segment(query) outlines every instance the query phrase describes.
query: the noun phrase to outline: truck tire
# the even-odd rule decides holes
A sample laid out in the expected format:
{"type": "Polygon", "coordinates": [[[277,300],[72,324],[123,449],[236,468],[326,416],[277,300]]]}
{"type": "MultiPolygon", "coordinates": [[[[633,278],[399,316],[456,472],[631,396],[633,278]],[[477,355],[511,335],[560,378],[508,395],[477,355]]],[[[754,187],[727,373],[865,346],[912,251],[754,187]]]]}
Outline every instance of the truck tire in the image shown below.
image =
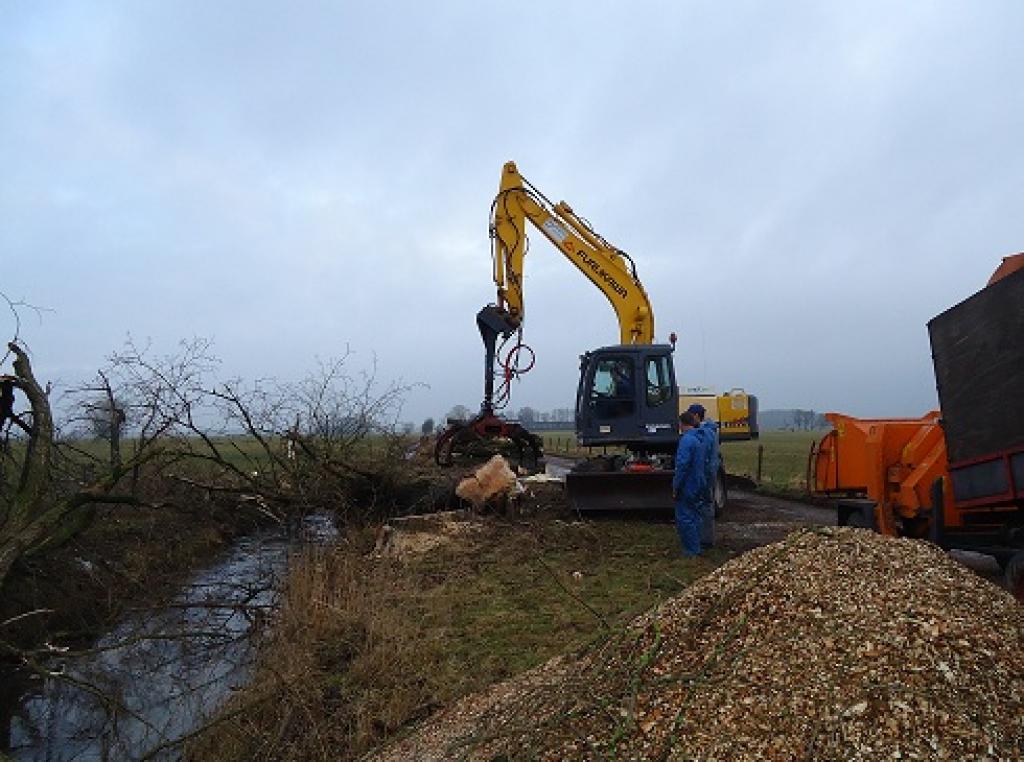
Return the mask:
{"type": "Polygon", "coordinates": [[[1006,565],[1005,574],[1005,581],[1006,587],[1009,591],[1020,603],[1024,604],[1024,549],[1011,557],[1006,565]]]}
{"type": "Polygon", "coordinates": [[[714,514],[716,519],[721,518],[728,501],[728,494],[724,469],[719,469],[713,489],[712,498],[714,505],[714,514]]]}

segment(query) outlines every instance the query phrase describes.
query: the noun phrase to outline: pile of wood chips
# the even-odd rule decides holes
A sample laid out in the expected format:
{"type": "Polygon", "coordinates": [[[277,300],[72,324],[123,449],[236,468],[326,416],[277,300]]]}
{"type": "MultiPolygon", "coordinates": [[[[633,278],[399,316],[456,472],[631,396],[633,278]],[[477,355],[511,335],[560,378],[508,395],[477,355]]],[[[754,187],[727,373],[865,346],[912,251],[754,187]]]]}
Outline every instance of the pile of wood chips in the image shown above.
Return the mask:
{"type": "Polygon", "coordinates": [[[1024,607],[929,544],[881,537],[865,529],[828,528],[803,531],[734,559],[636,621],[627,630],[582,653],[560,658],[453,706],[376,756],[377,760],[516,759],[951,759],[1024,759],[1024,607]]]}

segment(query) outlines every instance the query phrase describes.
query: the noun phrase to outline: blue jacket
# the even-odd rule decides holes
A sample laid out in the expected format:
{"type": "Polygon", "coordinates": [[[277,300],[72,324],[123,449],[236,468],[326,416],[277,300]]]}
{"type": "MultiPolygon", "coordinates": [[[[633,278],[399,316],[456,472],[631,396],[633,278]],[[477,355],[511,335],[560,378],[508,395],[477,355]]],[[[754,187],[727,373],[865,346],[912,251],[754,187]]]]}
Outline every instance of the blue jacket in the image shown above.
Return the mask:
{"type": "Polygon", "coordinates": [[[705,468],[705,449],[703,438],[697,429],[690,429],[680,437],[676,452],[673,481],[673,493],[680,498],[685,498],[689,500],[696,500],[703,491],[706,483],[705,468]]]}
{"type": "Polygon", "coordinates": [[[709,420],[705,420],[701,425],[700,430],[704,435],[705,441],[708,447],[707,456],[707,474],[706,478],[709,486],[714,484],[721,461],[719,448],[718,425],[715,421],[709,420]]]}

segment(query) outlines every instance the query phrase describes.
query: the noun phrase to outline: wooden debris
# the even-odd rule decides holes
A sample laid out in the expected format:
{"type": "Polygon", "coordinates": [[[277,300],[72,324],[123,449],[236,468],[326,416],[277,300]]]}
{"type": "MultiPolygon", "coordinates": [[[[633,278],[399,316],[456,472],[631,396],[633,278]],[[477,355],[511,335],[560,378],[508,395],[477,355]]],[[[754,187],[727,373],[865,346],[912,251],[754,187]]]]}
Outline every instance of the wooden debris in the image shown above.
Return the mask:
{"type": "Polygon", "coordinates": [[[850,527],[802,530],[731,561],[636,621],[624,632],[581,654],[562,658],[463,701],[430,720],[410,736],[376,755],[374,760],[511,759],[770,759],[979,759],[1024,759],[1024,609],[1002,590],[968,571],[935,547],[919,541],[893,539],[850,527]]]}
{"type": "Polygon", "coordinates": [[[488,503],[500,502],[514,494],[517,488],[517,477],[503,456],[496,453],[491,459],[477,469],[474,474],[462,480],[456,488],[456,496],[471,503],[478,510],[488,503]]]}

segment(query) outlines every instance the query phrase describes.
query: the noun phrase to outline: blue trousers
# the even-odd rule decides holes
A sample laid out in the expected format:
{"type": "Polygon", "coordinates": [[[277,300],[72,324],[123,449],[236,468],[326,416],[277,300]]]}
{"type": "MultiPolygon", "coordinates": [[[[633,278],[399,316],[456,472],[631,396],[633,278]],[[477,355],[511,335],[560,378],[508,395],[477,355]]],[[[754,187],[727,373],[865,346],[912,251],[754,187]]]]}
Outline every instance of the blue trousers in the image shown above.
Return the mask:
{"type": "Polygon", "coordinates": [[[701,554],[701,529],[702,521],[697,500],[682,497],[675,502],[675,518],[677,531],[682,547],[682,555],[687,556],[696,556],[701,554]]]}
{"type": "Polygon", "coordinates": [[[704,494],[701,499],[698,508],[702,519],[700,535],[701,537],[701,542],[704,547],[713,547],[715,539],[715,507],[713,499],[710,495],[704,494]]]}

